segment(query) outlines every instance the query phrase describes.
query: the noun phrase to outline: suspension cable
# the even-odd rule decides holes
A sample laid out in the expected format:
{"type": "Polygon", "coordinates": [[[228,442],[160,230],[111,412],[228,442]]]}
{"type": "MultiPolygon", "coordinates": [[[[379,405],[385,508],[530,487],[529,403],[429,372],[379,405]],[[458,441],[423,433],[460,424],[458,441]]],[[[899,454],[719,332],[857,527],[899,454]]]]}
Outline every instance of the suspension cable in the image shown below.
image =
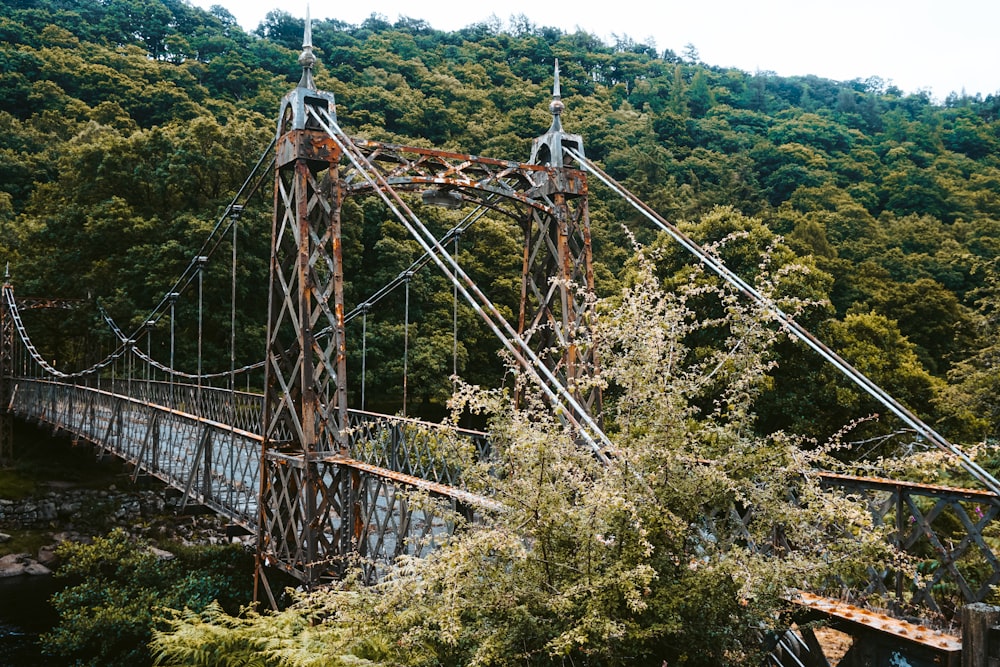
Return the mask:
{"type": "Polygon", "coordinates": [[[204,266],[208,259],[206,256],[200,256],[196,258],[198,265],[198,324],[197,331],[198,335],[197,346],[197,367],[198,371],[197,388],[197,408],[195,414],[202,415],[202,386],[203,380],[202,376],[203,364],[203,298],[204,266]]]}
{"type": "Polygon", "coordinates": [[[724,280],[765,308],[787,332],[816,352],[855,384],[912,428],[939,448],[957,457],[963,468],[993,493],[1000,494],[1000,481],[976,463],[958,447],[950,442],[871,380],[805,329],[772,300],[747,283],[717,258],[692,240],[674,225],[665,219],[580,153],[570,148],[566,148],[567,152],[575,158],[581,166],[592,173],[614,192],[623,198],[645,217],[685,248],[724,280]]]}
{"type": "Polygon", "coordinates": [[[230,391],[235,391],[235,367],[236,345],[236,308],[237,286],[237,243],[238,217],[241,210],[233,213],[234,217],[232,228],[232,236],[231,293],[230,334],[230,391]]]}
{"type": "Polygon", "coordinates": [[[361,409],[363,412],[366,408],[366,370],[367,348],[367,322],[368,310],[367,306],[363,311],[362,324],[362,355],[361,378],[361,409]]]}

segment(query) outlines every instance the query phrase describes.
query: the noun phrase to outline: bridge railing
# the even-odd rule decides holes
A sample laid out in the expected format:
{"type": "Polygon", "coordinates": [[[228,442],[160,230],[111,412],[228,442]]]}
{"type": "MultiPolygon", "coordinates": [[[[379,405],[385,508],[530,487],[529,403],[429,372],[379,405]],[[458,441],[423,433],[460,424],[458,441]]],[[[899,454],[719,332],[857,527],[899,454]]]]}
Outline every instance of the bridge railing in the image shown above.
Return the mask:
{"type": "MultiPolygon", "coordinates": [[[[352,448],[370,461],[335,455],[308,458],[268,452],[271,508],[265,508],[264,537],[278,563],[294,563],[333,572],[357,565],[367,580],[377,580],[399,555],[420,556],[454,531],[457,520],[472,520],[488,501],[450,485],[457,473],[450,447],[486,447],[484,434],[468,430],[448,437],[446,428],[409,419],[360,412],[352,413],[352,448]],[[310,504],[321,509],[317,525],[307,525],[305,507],[310,504]],[[315,478],[303,472],[313,464],[315,478]],[[399,469],[387,469],[385,463],[396,463],[399,469]]],[[[262,436],[250,429],[237,428],[209,416],[241,415],[258,432],[262,396],[190,385],[121,380],[104,382],[100,388],[42,379],[13,378],[9,408],[16,414],[92,443],[181,492],[189,501],[205,506],[250,531],[258,532],[262,436]],[[201,408],[203,416],[184,410],[201,408]]]]}
{"type": "Polygon", "coordinates": [[[917,578],[906,578],[898,572],[869,570],[870,580],[859,585],[856,592],[861,597],[875,596],[888,601],[902,613],[912,613],[924,608],[946,619],[955,618],[962,605],[986,600],[1000,580],[1000,497],[991,492],[826,473],[821,476],[822,484],[853,494],[866,503],[876,526],[890,528],[889,538],[895,546],[916,560],[917,578]]]}
{"type": "MultiPolygon", "coordinates": [[[[13,379],[9,406],[16,414],[50,424],[113,453],[183,492],[196,501],[253,530],[257,525],[262,440],[259,427],[263,400],[258,394],[174,383],[116,380],[96,388],[43,380],[13,379]]],[[[964,604],[983,601],[1000,582],[1000,497],[990,492],[823,473],[822,482],[857,496],[867,504],[875,525],[888,527],[894,544],[917,561],[918,578],[905,578],[897,572],[871,570],[869,581],[847,584],[858,598],[877,597],[899,607],[901,612],[922,608],[949,618],[964,604]]],[[[489,442],[483,432],[448,428],[416,420],[350,410],[347,460],[324,464],[332,470],[355,469],[357,492],[382,499],[358,505],[382,508],[364,520],[350,538],[368,543],[361,551],[383,561],[412,549],[388,533],[402,534],[419,526],[443,530],[426,517],[415,522],[402,499],[419,482],[439,485],[437,496],[457,507],[462,504],[447,494],[461,493],[463,466],[490,457],[489,442]]]]}
{"type": "Polygon", "coordinates": [[[348,437],[350,456],[361,461],[426,480],[457,487],[462,487],[462,470],[468,466],[489,457],[490,449],[488,438],[484,432],[449,427],[408,418],[351,410],[349,414],[348,437]]]}
{"type": "Polygon", "coordinates": [[[48,424],[75,437],[91,442],[184,493],[190,499],[251,530],[256,524],[260,466],[261,436],[217,421],[157,404],[143,398],[114,393],[106,389],[38,379],[14,379],[10,408],[19,416],[48,424]]]}
{"type": "MultiPolygon", "coordinates": [[[[489,457],[489,442],[486,434],[479,431],[457,428],[394,415],[388,415],[358,410],[348,410],[347,438],[348,454],[351,458],[384,468],[443,484],[461,487],[461,469],[471,463],[489,457]]],[[[112,393],[131,396],[137,400],[166,407],[256,434],[261,434],[263,395],[207,385],[199,386],[186,383],[173,383],[160,381],[116,379],[101,385],[112,393]]]]}

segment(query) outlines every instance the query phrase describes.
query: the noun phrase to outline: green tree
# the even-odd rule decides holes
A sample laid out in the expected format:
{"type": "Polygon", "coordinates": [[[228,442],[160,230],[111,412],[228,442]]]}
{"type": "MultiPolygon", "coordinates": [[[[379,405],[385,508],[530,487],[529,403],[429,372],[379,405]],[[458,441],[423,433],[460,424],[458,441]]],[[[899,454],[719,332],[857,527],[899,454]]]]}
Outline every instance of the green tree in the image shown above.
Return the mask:
{"type": "Polygon", "coordinates": [[[56,574],[70,584],[52,597],[52,604],[59,616],[57,626],[40,639],[44,653],[70,660],[76,665],[149,665],[151,660],[147,644],[156,625],[156,620],[164,608],[202,610],[215,600],[233,613],[249,596],[251,557],[238,546],[218,547],[174,547],[175,557],[168,558],[149,549],[148,544],[132,539],[119,528],[104,537],[95,538],[91,544],[66,542],[56,551],[64,563],[56,574]]]}
{"type": "Polygon", "coordinates": [[[342,587],[304,596],[296,606],[278,615],[230,619],[216,612],[175,615],[168,630],[156,633],[153,645],[161,665],[207,664],[232,646],[238,655],[272,664],[313,664],[322,658],[382,665],[492,665],[623,664],[758,665],[761,633],[778,625],[788,581],[819,586],[837,576],[854,581],[872,561],[887,565],[892,556],[864,508],[819,486],[807,470],[828,458],[825,450],[802,451],[797,440],[784,435],[754,436],[752,404],[766,378],[768,349],[774,339],[755,308],[742,308],[720,289],[734,343],[708,359],[688,347],[685,341],[705,323],[690,307],[690,297],[707,289],[696,283],[669,290],[659,284],[653,263],[639,260],[632,285],[600,304],[593,340],[599,346],[610,401],[605,415],[614,443],[611,465],[602,465],[541,402],[515,407],[507,391],[463,386],[451,402],[456,414],[469,410],[489,414],[496,464],[465,468],[469,489],[493,497],[504,509],[467,525],[423,559],[403,559],[383,582],[373,587],[342,587]],[[780,551],[757,547],[772,542],[776,533],[785,536],[780,551]],[[839,539],[827,530],[833,520],[848,529],[833,534],[858,536],[839,539]]]}

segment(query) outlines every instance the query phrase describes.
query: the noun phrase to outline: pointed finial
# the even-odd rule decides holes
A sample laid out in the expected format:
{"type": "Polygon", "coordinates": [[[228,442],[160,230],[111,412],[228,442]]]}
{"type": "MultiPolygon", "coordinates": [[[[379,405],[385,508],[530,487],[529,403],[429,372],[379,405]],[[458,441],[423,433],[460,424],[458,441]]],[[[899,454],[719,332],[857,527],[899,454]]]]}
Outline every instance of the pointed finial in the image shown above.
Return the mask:
{"type": "Polygon", "coordinates": [[[318,60],[313,52],[310,11],[307,4],[303,43],[303,50],[298,59],[298,61],[303,68],[303,72],[298,87],[315,90],[316,88],[312,75],[312,68],[318,60]]]}
{"type": "Polygon", "coordinates": [[[5,273],[4,278],[5,282],[9,282],[10,278],[10,268],[9,261],[6,262],[5,273]]]}
{"type": "Polygon", "coordinates": [[[558,58],[554,63],[554,79],[552,100],[548,106],[553,116],[552,123],[547,133],[533,140],[530,163],[555,167],[564,167],[564,154],[568,149],[583,154],[583,141],[580,135],[566,133],[562,128],[561,117],[564,107],[561,97],[560,74],[558,58]]]}
{"type": "Polygon", "coordinates": [[[555,59],[554,72],[553,99],[548,107],[553,115],[553,121],[549,132],[561,131],[561,123],[560,116],[564,108],[564,104],[561,100],[560,80],[559,75],[560,73],[558,59],[555,59]]]}

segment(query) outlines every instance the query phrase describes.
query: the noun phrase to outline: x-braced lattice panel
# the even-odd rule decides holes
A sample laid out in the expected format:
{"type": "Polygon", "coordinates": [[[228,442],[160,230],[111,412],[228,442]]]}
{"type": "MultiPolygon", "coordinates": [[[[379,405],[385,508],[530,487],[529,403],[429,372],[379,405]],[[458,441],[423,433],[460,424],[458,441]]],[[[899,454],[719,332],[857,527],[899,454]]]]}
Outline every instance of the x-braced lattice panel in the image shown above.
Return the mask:
{"type": "Polygon", "coordinates": [[[268,447],[301,452],[333,452],[342,449],[341,427],[346,421],[346,396],[342,251],[340,233],[340,192],[337,180],[338,153],[329,147],[329,142],[312,131],[292,131],[279,140],[275,185],[275,215],[273,227],[266,378],[265,436],[268,447]],[[320,339],[314,334],[324,328],[331,334],[320,339]]]}
{"type": "Polygon", "coordinates": [[[270,451],[265,462],[270,488],[264,492],[269,503],[264,507],[260,549],[265,563],[279,568],[305,582],[316,583],[327,577],[342,577],[350,569],[357,569],[366,581],[374,582],[402,555],[421,556],[454,531],[457,522],[474,518],[471,505],[463,500],[460,492],[413,477],[342,458],[289,455],[270,451]]]}
{"type": "Polygon", "coordinates": [[[924,607],[951,619],[963,604],[983,601],[1000,581],[1000,520],[1000,498],[991,492],[834,475],[825,475],[824,484],[843,488],[864,498],[876,525],[892,528],[891,539],[895,545],[917,560],[918,580],[904,580],[897,572],[871,571],[872,581],[867,584],[864,592],[890,596],[907,607],[924,607]]]}
{"type": "Polygon", "coordinates": [[[600,392],[595,383],[586,384],[586,379],[596,375],[598,362],[594,346],[587,341],[587,331],[592,308],[592,298],[594,287],[587,197],[568,197],[560,192],[552,196],[554,215],[543,215],[536,209],[524,224],[525,242],[522,291],[519,330],[535,349],[545,354],[549,364],[592,415],[600,415],[600,392]]]}
{"type": "Polygon", "coordinates": [[[348,412],[350,425],[348,432],[349,450],[351,458],[396,472],[455,487],[462,487],[462,471],[489,458],[489,444],[485,433],[455,428],[405,418],[352,410],[348,412]]]}
{"type": "Polygon", "coordinates": [[[158,479],[183,492],[185,499],[205,506],[249,529],[257,523],[261,436],[187,413],[99,389],[51,381],[22,379],[16,381],[12,407],[17,415],[51,425],[55,429],[91,443],[133,465],[135,469],[158,479]]]}

